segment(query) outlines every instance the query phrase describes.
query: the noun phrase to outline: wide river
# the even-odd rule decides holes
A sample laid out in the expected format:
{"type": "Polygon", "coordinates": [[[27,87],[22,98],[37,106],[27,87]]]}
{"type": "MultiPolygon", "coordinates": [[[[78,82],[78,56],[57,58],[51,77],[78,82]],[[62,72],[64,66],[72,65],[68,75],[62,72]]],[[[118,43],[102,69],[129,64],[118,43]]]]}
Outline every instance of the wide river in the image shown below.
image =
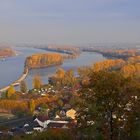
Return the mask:
{"type": "MultiPolygon", "coordinates": [[[[6,60],[4,61],[0,61],[0,89],[4,87],[9,85],[16,80],[22,75],[24,67],[24,64],[26,57],[35,53],[45,53],[50,52],[41,49],[22,47],[13,47],[13,49],[21,53],[18,56],[6,58],[6,60]]],[[[72,69],[76,70],[77,67],[88,66],[92,65],[93,63],[101,61],[105,59],[101,54],[95,53],[86,52],[82,52],[80,56],[78,58],[74,59],[65,60],[63,64],[60,66],[59,67],[61,67],[66,70],[72,69]]],[[[28,88],[32,89],[32,80],[35,74],[39,74],[41,76],[43,84],[48,82],[48,78],[53,75],[58,67],[50,67],[50,68],[37,69],[31,70],[30,71],[26,79],[27,85],[28,83],[28,88]]]]}

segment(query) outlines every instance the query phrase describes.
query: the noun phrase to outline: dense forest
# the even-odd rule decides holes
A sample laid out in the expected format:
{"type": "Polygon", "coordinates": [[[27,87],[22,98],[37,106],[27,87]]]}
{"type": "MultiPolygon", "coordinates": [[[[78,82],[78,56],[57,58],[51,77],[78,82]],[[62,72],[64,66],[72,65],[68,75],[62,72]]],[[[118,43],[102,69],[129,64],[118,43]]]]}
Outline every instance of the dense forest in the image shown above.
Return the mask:
{"type": "Polygon", "coordinates": [[[47,67],[57,65],[59,65],[63,63],[63,56],[61,54],[55,53],[48,53],[46,54],[35,54],[31,56],[27,57],[25,64],[29,69],[32,68],[36,68],[47,67]]]}
{"type": "Polygon", "coordinates": [[[94,71],[108,70],[110,71],[114,70],[121,71],[121,72],[123,75],[128,77],[129,76],[135,76],[139,77],[140,75],[140,56],[138,55],[139,56],[130,57],[126,60],[120,59],[113,59],[115,60],[110,59],[100,62],[95,63],[92,67],[94,71]]]}

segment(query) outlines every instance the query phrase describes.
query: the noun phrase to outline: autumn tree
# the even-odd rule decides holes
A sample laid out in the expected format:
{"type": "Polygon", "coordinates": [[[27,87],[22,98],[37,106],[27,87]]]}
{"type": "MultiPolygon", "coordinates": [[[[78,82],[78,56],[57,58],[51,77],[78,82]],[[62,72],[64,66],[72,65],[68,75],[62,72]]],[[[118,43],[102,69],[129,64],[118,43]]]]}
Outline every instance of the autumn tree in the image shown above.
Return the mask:
{"type": "Polygon", "coordinates": [[[64,103],[60,98],[57,102],[60,107],[63,107],[64,105],[64,103]]]}
{"type": "Polygon", "coordinates": [[[47,54],[37,53],[39,54],[34,54],[28,57],[27,58],[25,64],[28,68],[36,68],[45,67],[49,66],[62,64],[63,60],[63,55],[62,55],[58,53],[45,53],[47,54]]]}
{"type": "Polygon", "coordinates": [[[57,69],[56,73],[56,77],[59,78],[63,78],[65,74],[65,73],[64,69],[60,68],[58,69],[57,69]]]}
{"type": "Polygon", "coordinates": [[[32,98],[29,102],[29,109],[31,113],[33,113],[35,109],[35,103],[33,99],[32,98]]]}
{"type": "Polygon", "coordinates": [[[34,76],[33,81],[33,88],[40,89],[42,85],[42,83],[40,75],[38,75],[38,74],[34,76]]]}
{"type": "Polygon", "coordinates": [[[115,139],[116,137],[126,139],[131,135],[133,130],[136,128],[139,123],[140,119],[138,113],[138,109],[140,97],[139,92],[139,84],[135,79],[131,78],[124,78],[120,73],[112,72],[103,72],[105,71],[95,72],[91,71],[89,75],[89,79],[90,79],[88,83],[82,83],[82,87],[79,93],[80,102],[76,105],[79,109],[79,110],[77,114],[77,124],[80,132],[87,135],[95,138],[96,136],[100,134],[104,135],[104,138],[111,140],[115,139]]]}
{"type": "Polygon", "coordinates": [[[74,77],[74,72],[71,68],[70,70],[66,71],[64,76],[62,80],[62,86],[73,87],[75,86],[77,80],[75,76],[74,77]]]}
{"type": "Polygon", "coordinates": [[[21,81],[20,86],[20,90],[21,92],[26,93],[27,91],[27,85],[25,81],[21,81]]]}
{"type": "Polygon", "coordinates": [[[54,85],[58,87],[62,85],[64,76],[65,76],[65,72],[64,69],[60,68],[59,67],[56,71],[54,76],[53,76],[49,79],[49,83],[54,85]]]}
{"type": "Polygon", "coordinates": [[[15,93],[16,91],[12,85],[8,88],[7,92],[7,96],[8,98],[12,97],[15,93]]]}
{"type": "Polygon", "coordinates": [[[92,67],[92,68],[95,72],[98,71],[96,72],[104,70],[109,70],[116,69],[114,70],[119,69],[124,65],[125,65],[126,62],[124,60],[120,59],[112,60],[113,59],[109,59],[107,60],[95,63],[92,67]]]}
{"type": "Polygon", "coordinates": [[[12,100],[8,99],[1,99],[0,102],[0,109],[3,109],[11,111],[15,110],[16,111],[18,109],[22,111],[24,111],[28,109],[27,102],[25,101],[12,100]]]}
{"type": "Polygon", "coordinates": [[[122,74],[127,77],[130,76],[135,76],[139,77],[140,75],[140,63],[135,63],[133,64],[129,64],[122,67],[121,70],[122,74]]]}

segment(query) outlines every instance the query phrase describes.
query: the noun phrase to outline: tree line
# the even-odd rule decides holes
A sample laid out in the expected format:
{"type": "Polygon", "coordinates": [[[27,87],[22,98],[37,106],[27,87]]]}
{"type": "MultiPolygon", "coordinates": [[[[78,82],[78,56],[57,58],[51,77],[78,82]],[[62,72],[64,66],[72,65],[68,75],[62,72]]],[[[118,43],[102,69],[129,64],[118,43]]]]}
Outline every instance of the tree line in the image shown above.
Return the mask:
{"type": "Polygon", "coordinates": [[[127,77],[130,76],[135,76],[139,77],[140,75],[140,56],[133,56],[135,57],[131,57],[126,60],[120,59],[113,59],[115,60],[109,59],[104,61],[98,62],[94,64],[93,65],[92,67],[94,71],[98,71],[107,70],[111,71],[114,70],[121,71],[122,74],[127,77]]]}
{"type": "Polygon", "coordinates": [[[32,68],[38,68],[50,66],[62,64],[63,62],[63,56],[61,54],[53,53],[49,53],[45,54],[35,54],[31,56],[27,57],[25,64],[25,66],[29,68],[29,69],[32,68]]]}

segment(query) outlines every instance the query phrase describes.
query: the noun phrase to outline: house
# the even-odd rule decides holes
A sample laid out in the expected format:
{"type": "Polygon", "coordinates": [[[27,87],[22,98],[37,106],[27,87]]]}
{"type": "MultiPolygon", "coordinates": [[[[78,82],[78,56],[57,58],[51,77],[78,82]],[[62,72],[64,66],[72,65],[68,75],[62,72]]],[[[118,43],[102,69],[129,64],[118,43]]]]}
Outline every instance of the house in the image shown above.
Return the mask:
{"type": "Polygon", "coordinates": [[[77,112],[73,109],[71,109],[67,111],[66,114],[67,117],[73,119],[75,119],[76,113],[77,112]]]}
{"type": "Polygon", "coordinates": [[[41,131],[43,131],[43,129],[56,128],[64,129],[68,129],[71,127],[69,126],[74,126],[75,124],[76,123],[67,121],[55,120],[47,120],[43,122],[41,121],[37,118],[34,120],[35,125],[34,126],[34,130],[41,131]]]}
{"type": "Polygon", "coordinates": [[[51,122],[49,123],[47,128],[50,129],[69,129],[67,123],[61,123],[55,122],[51,122]]]}
{"type": "Polygon", "coordinates": [[[3,134],[2,130],[1,132],[0,130],[0,136],[4,135],[3,134]]]}
{"type": "Polygon", "coordinates": [[[33,132],[33,126],[28,124],[25,124],[23,127],[25,134],[32,134],[33,132]]]}
{"type": "Polygon", "coordinates": [[[33,123],[33,130],[36,131],[42,132],[44,128],[44,123],[39,120],[36,118],[33,123]]]}
{"type": "Polygon", "coordinates": [[[70,121],[52,121],[48,123],[47,128],[48,129],[68,129],[75,128],[76,124],[74,121],[68,122],[70,121]]]}
{"type": "Polygon", "coordinates": [[[60,117],[61,116],[57,115],[56,114],[55,119],[60,119],[60,117]]]}
{"type": "Polygon", "coordinates": [[[66,114],[65,110],[61,110],[60,112],[60,116],[63,117],[67,116],[66,115],[66,114]]]}
{"type": "Polygon", "coordinates": [[[36,130],[42,128],[44,127],[42,126],[44,126],[42,121],[40,121],[37,117],[33,122],[33,129],[36,130]]]}

